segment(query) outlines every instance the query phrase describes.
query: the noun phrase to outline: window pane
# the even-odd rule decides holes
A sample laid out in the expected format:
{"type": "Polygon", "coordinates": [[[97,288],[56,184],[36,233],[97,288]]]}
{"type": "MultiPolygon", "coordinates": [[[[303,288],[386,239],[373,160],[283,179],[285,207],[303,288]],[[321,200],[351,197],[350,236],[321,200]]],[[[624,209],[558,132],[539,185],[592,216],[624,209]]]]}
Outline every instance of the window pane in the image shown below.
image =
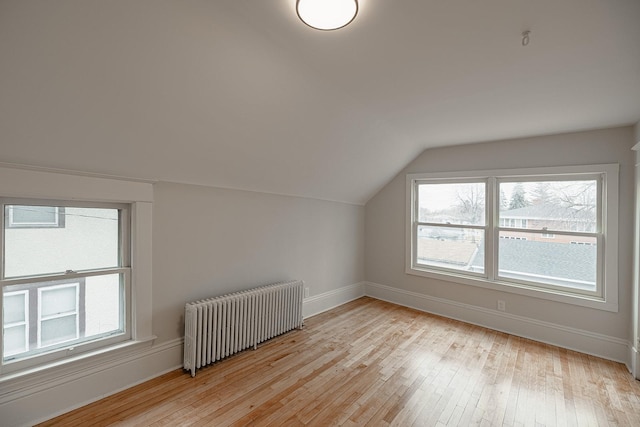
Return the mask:
{"type": "Polygon", "coordinates": [[[592,180],[568,181],[507,182],[501,182],[499,187],[500,199],[500,219],[499,223],[501,227],[564,231],[588,232],[592,233],[597,231],[597,180],[592,180]]]}
{"type": "Polygon", "coordinates": [[[26,293],[17,293],[13,294],[8,294],[3,297],[3,313],[4,325],[26,321],[26,293]]]}
{"type": "Polygon", "coordinates": [[[547,238],[540,234],[529,233],[526,240],[513,238],[512,233],[502,231],[500,235],[499,244],[499,275],[503,278],[507,278],[589,291],[596,291],[597,273],[597,238],[568,236],[556,234],[554,239],[547,238]]]}
{"type": "Polygon", "coordinates": [[[86,317],[85,334],[86,338],[102,335],[106,333],[124,332],[124,325],[123,312],[124,308],[123,293],[123,286],[121,282],[121,275],[117,274],[88,277],[86,280],[86,294],[85,313],[86,317]]]}
{"type": "Polygon", "coordinates": [[[483,226],[485,222],[485,183],[448,183],[444,184],[418,184],[418,198],[419,202],[418,211],[419,222],[426,222],[448,224],[473,225],[483,226]]]}
{"type": "Polygon", "coordinates": [[[41,347],[48,346],[59,343],[74,340],[78,338],[77,315],[73,315],[46,320],[45,320],[40,323],[41,343],[40,341],[41,347]]]}
{"type": "Polygon", "coordinates": [[[77,295],[79,283],[72,284],[74,285],[52,288],[43,288],[40,295],[41,301],[40,314],[42,318],[46,318],[55,315],[67,313],[75,313],[78,311],[77,302],[77,295]]]}
{"type": "Polygon", "coordinates": [[[483,273],[484,269],[484,231],[475,229],[432,226],[419,226],[417,242],[417,264],[483,273]]]}
{"type": "MultiPolygon", "coordinates": [[[[5,249],[4,253],[5,277],[15,277],[64,272],[68,270],[80,271],[90,269],[119,267],[119,209],[68,207],[64,209],[65,228],[11,228],[5,225],[5,249]]],[[[5,206],[6,211],[12,206],[5,206]]]]}
{"type": "Polygon", "coordinates": [[[3,351],[5,357],[24,352],[27,350],[26,345],[26,325],[19,325],[11,327],[4,329],[3,351]]]}

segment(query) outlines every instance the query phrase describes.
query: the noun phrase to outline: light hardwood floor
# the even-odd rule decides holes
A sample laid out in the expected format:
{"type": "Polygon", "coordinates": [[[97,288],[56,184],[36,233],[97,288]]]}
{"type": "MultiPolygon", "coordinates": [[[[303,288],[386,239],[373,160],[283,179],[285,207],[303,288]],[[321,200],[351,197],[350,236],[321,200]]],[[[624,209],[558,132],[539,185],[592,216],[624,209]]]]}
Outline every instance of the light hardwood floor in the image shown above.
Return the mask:
{"type": "Polygon", "coordinates": [[[365,297],[306,320],[304,329],[288,333],[263,344],[256,350],[248,350],[198,371],[195,379],[182,371],[175,371],[49,421],[42,425],[127,425],[288,426],[304,425],[439,426],[498,425],[517,426],[573,426],[640,425],[640,386],[621,364],[424,313],[365,297]]]}

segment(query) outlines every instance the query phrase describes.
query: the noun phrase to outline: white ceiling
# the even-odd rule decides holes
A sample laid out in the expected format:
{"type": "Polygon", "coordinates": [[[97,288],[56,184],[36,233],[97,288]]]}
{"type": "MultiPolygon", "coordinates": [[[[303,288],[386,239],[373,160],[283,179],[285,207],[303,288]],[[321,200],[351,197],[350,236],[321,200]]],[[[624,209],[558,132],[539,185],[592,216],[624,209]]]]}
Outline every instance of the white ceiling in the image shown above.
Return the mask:
{"type": "Polygon", "coordinates": [[[0,161],[146,179],[173,181],[293,195],[363,204],[418,154],[428,147],[628,125],[640,120],[640,0],[360,0],[360,14],[350,26],[335,32],[314,31],[300,22],[295,13],[295,0],[58,0],[52,1],[0,0],[0,161]],[[530,45],[521,46],[521,32],[531,30],[530,45]]]}

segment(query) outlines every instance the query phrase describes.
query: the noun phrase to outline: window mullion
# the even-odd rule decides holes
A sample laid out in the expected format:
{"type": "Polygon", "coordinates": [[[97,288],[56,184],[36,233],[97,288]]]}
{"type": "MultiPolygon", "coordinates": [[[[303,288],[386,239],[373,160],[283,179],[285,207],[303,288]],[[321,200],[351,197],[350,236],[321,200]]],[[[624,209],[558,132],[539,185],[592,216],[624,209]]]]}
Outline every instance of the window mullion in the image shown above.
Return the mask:
{"type": "Polygon", "coordinates": [[[495,177],[488,177],[486,188],[487,189],[485,215],[486,213],[485,246],[485,269],[488,280],[495,280],[497,269],[497,243],[498,235],[496,226],[499,209],[499,199],[497,196],[497,181],[495,177]]]}

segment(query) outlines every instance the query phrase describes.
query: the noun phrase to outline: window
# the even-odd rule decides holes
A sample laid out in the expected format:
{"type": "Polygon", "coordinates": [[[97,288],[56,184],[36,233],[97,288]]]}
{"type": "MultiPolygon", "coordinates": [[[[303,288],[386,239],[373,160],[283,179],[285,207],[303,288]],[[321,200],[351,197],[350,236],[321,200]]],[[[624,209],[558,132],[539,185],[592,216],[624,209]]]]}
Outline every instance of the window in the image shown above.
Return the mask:
{"type": "Polygon", "coordinates": [[[543,286],[555,289],[598,296],[598,257],[596,243],[602,234],[597,231],[602,229],[599,219],[598,193],[601,189],[602,180],[600,175],[584,174],[585,175],[528,177],[525,179],[497,178],[498,191],[500,195],[499,206],[509,206],[498,211],[499,217],[526,215],[531,221],[523,225],[518,222],[510,227],[498,227],[499,236],[511,237],[515,234],[528,237],[526,242],[511,242],[501,241],[498,246],[498,278],[508,281],[543,286]],[[586,239],[595,245],[591,248],[580,248],[569,245],[577,236],[586,239]],[[519,193],[519,203],[514,207],[513,198],[519,193]],[[573,231],[579,228],[586,231],[581,232],[573,231]]]}
{"type": "Polygon", "coordinates": [[[88,375],[102,371],[106,363],[117,363],[146,348],[150,348],[155,338],[152,332],[152,275],[153,183],[28,168],[3,166],[0,170],[0,222],[0,335],[0,389],[9,390],[8,396],[16,396],[32,386],[40,391],[43,372],[55,383],[67,380],[69,373],[88,375]],[[75,218],[84,218],[80,212],[68,212],[72,209],[104,209],[114,215],[109,224],[118,223],[118,239],[104,239],[114,228],[93,227],[92,238],[76,243],[58,239],[59,246],[47,245],[45,237],[53,234],[63,237],[75,218]],[[6,206],[40,206],[56,208],[60,227],[11,227],[6,206]],[[46,312],[48,296],[62,299],[59,324],[64,325],[53,334],[47,329],[55,324],[54,315],[46,312]],[[77,317],[70,305],[71,291],[46,293],[46,287],[78,283],[77,317]],[[31,242],[31,272],[15,257],[18,249],[31,242]],[[77,322],[77,339],[68,342],[63,335],[72,333],[72,320],[77,322]],[[50,346],[38,348],[38,327],[46,342],[50,338],[50,346]],[[6,243],[11,235],[24,237],[13,242],[6,243]],[[74,259],[74,265],[65,265],[64,259],[74,259]],[[98,262],[97,252],[103,253],[102,261],[98,262]],[[115,316],[116,306],[121,308],[119,315],[115,316]],[[110,245],[96,244],[109,241],[110,245]]]}
{"type": "Polygon", "coordinates": [[[128,340],[131,336],[127,313],[131,275],[129,258],[129,205],[88,203],[48,202],[8,199],[2,199],[2,208],[5,212],[2,230],[2,263],[0,268],[2,291],[3,325],[2,363],[5,368],[13,365],[23,367],[63,357],[71,350],[76,353],[128,340]],[[65,224],[64,228],[30,227],[15,227],[13,222],[16,218],[42,224],[47,218],[65,224]]]}
{"type": "Polygon", "coordinates": [[[484,270],[483,255],[478,248],[482,246],[485,238],[486,215],[485,210],[486,186],[484,182],[425,182],[416,182],[416,231],[415,262],[417,266],[426,266],[438,269],[465,271],[471,274],[482,274],[484,270]]]}
{"type": "Polygon", "coordinates": [[[412,174],[407,176],[407,192],[409,200],[407,238],[407,273],[442,279],[616,311],[617,307],[617,165],[597,165],[593,166],[474,172],[461,177],[451,174],[412,174]]]}

